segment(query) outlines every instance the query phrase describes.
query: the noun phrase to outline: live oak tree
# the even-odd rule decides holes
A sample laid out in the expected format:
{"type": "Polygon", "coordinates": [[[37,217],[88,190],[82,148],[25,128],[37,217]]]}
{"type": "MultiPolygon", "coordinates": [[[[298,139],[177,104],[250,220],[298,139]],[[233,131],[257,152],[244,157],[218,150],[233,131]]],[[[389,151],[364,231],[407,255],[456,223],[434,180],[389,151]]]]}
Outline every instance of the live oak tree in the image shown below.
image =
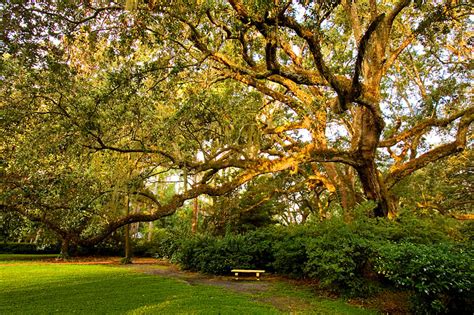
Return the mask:
{"type": "Polygon", "coordinates": [[[186,49],[184,57],[202,63],[201,67],[213,69],[218,80],[235,80],[264,95],[264,105],[256,116],[259,141],[249,146],[259,154],[247,155],[231,165],[242,169],[242,175],[296,169],[300,164],[317,163],[312,176],[339,193],[343,207],[353,206],[355,198],[350,169],[354,169],[367,198],[378,202],[374,215],[385,216],[396,211],[396,204],[389,191],[397,182],[427,164],[460,151],[465,147],[474,112],[469,95],[469,72],[471,39],[465,31],[472,8],[464,2],[414,3],[406,0],[393,2],[307,1],[230,1],[166,3],[151,2],[146,9],[137,4],[137,28],[143,29],[153,44],[166,33],[186,49]],[[445,133],[447,141],[436,140],[431,146],[427,141],[445,133]],[[380,162],[385,150],[389,157],[380,162]]]}
{"type": "MultiPolygon", "coordinates": [[[[156,172],[181,172],[200,178],[193,186],[163,201],[142,187],[135,191],[153,204],[150,212],[121,215],[103,223],[94,236],[79,235],[76,241],[88,244],[100,241],[119,227],[137,221],[152,221],[175,212],[185,201],[203,194],[214,196],[222,195],[263,174],[285,172],[303,174],[309,186],[335,193],[344,207],[349,210],[356,202],[357,185],[361,185],[365,198],[376,202],[375,216],[387,216],[396,212],[397,204],[390,191],[399,181],[430,163],[463,150],[468,140],[474,112],[470,97],[469,73],[472,42],[466,30],[472,8],[464,2],[358,1],[152,1],[123,4],[119,2],[2,3],[4,14],[2,40],[2,111],[8,119],[1,122],[7,126],[15,116],[23,122],[24,130],[14,130],[2,144],[2,155],[15,147],[16,136],[48,137],[47,130],[61,125],[63,141],[71,141],[82,153],[123,154],[141,154],[137,174],[143,174],[142,183],[156,172]],[[28,125],[25,112],[36,118],[35,123],[28,125]]],[[[19,206],[8,199],[5,207],[19,206]]],[[[19,163],[13,156],[6,164],[19,163]]]]}
{"type": "Polygon", "coordinates": [[[161,14],[153,17],[158,26],[147,24],[152,33],[162,29],[162,25],[171,20],[182,24],[185,36],[195,50],[201,53],[223,78],[236,80],[262,93],[271,104],[262,109],[259,119],[263,145],[258,156],[245,160],[248,167],[258,172],[283,170],[307,163],[321,162],[322,171],[313,175],[323,177],[348,199],[349,195],[347,180],[333,163],[341,163],[355,169],[366,197],[378,203],[374,215],[386,216],[395,211],[396,205],[388,190],[401,179],[432,162],[461,150],[465,147],[474,111],[469,95],[469,56],[472,43],[464,30],[471,8],[467,3],[450,1],[431,4],[415,3],[405,0],[392,2],[362,1],[357,2],[345,1],[237,1],[215,2],[197,7],[156,5],[155,10],[161,14]],[[424,142],[434,127],[450,135],[450,139],[430,147],[424,142]],[[384,169],[377,165],[381,149],[386,149],[390,156],[384,169]],[[310,140],[296,142],[295,130],[307,130],[310,140]],[[275,107],[286,112],[290,118],[277,120],[271,115],[275,107]]]}

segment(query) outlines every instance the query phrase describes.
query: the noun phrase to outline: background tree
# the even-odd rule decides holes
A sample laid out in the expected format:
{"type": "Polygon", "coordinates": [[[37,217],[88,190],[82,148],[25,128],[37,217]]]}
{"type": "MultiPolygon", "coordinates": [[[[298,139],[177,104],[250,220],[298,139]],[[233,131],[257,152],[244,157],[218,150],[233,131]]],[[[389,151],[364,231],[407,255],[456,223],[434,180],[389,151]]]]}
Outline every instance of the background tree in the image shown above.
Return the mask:
{"type": "Polygon", "coordinates": [[[407,207],[415,208],[423,214],[439,213],[443,215],[450,215],[459,218],[464,218],[464,215],[472,215],[473,203],[473,169],[472,160],[473,150],[469,149],[460,154],[437,162],[430,165],[423,169],[416,172],[409,177],[400,182],[395,188],[397,195],[400,196],[400,201],[407,207]]]}

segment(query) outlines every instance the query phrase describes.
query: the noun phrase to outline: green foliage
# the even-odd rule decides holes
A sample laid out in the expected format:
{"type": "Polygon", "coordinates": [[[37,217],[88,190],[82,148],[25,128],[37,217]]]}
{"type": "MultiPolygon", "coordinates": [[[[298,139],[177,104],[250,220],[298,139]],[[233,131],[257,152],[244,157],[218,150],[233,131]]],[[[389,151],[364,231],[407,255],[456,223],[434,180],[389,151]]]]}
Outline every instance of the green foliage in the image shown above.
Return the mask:
{"type": "Polygon", "coordinates": [[[307,246],[308,259],[305,265],[305,271],[310,278],[320,279],[322,287],[337,288],[350,295],[359,296],[370,294],[371,286],[364,281],[364,269],[368,266],[370,257],[373,257],[373,244],[370,240],[357,235],[357,232],[349,225],[337,220],[330,220],[320,225],[321,230],[319,236],[310,240],[307,246]]]}
{"type": "Polygon", "coordinates": [[[252,258],[239,255],[239,245],[242,244],[239,238],[234,239],[230,242],[225,242],[221,239],[215,238],[208,236],[194,238],[182,243],[181,254],[178,256],[178,260],[185,269],[195,270],[206,273],[223,274],[228,274],[236,262],[242,264],[246,267],[250,267],[248,260],[252,258]]]}
{"type": "Polygon", "coordinates": [[[272,266],[275,272],[282,274],[288,275],[295,278],[305,278],[307,275],[305,271],[305,263],[308,259],[307,243],[308,243],[314,233],[314,229],[309,228],[305,226],[292,226],[275,230],[273,237],[272,247],[274,259],[272,266]]]}
{"type": "Polygon", "coordinates": [[[127,265],[127,264],[131,264],[133,262],[131,257],[124,257],[120,259],[120,264],[127,265]]]}
{"type": "Polygon", "coordinates": [[[154,243],[155,254],[161,257],[170,257],[186,269],[217,274],[229,274],[230,268],[259,268],[296,278],[317,279],[322,287],[350,296],[368,296],[378,291],[382,277],[388,282],[412,290],[434,290],[428,298],[423,296],[416,303],[431,298],[430,302],[443,301],[445,309],[459,309],[458,289],[462,289],[467,295],[472,281],[467,278],[462,281],[462,275],[470,271],[467,267],[472,260],[473,254],[472,250],[459,251],[461,244],[469,244],[469,232],[465,235],[466,225],[438,216],[418,218],[412,215],[404,214],[394,221],[370,218],[358,214],[351,223],[347,223],[338,218],[296,226],[266,228],[238,235],[228,233],[224,236],[200,235],[177,238],[175,233],[163,230],[164,236],[154,243]],[[420,276],[412,278],[410,285],[401,286],[397,281],[405,276],[406,271],[420,276]],[[418,250],[423,258],[416,264],[409,259],[413,253],[407,251],[407,243],[410,250],[418,250]],[[432,274],[424,275],[422,269],[441,271],[444,267],[448,268],[443,275],[432,274]],[[451,278],[455,281],[446,288],[443,281],[451,278]],[[382,268],[390,269],[390,274],[381,272],[382,268]],[[440,293],[442,298],[433,297],[433,293],[440,293]],[[442,291],[435,291],[442,287],[442,291]]]}
{"type": "Polygon", "coordinates": [[[474,198],[472,192],[474,188],[474,151],[472,148],[453,156],[431,164],[413,174],[394,187],[394,192],[399,196],[402,203],[408,205],[419,213],[426,215],[435,213],[448,214],[469,213],[473,210],[474,198]]]}
{"type": "Polygon", "coordinates": [[[458,314],[470,314],[474,305],[472,300],[474,280],[474,267],[473,263],[474,252],[472,246],[468,249],[450,244],[436,244],[428,245],[408,243],[399,244],[389,243],[385,244],[379,248],[377,257],[375,261],[375,270],[400,287],[415,291],[414,308],[415,312],[421,314],[443,314],[447,313],[458,314]]]}
{"type": "Polygon", "coordinates": [[[395,242],[410,242],[420,244],[433,244],[441,242],[448,242],[454,240],[462,240],[465,236],[462,231],[462,224],[457,220],[438,215],[424,216],[423,217],[417,216],[410,211],[402,210],[395,220],[390,220],[375,218],[369,218],[362,213],[356,214],[355,218],[350,224],[352,230],[358,235],[368,240],[379,241],[389,240],[395,242]]]}
{"type": "Polygon", "coordinates": [[[181,239],[186,239],[186,236],[174,233],[164,229],[159,228],[154,231],[154,238],[153,242],[139,242],[134,248],[134,254],[141,256],[151,256],[169,259],[174,260],[173,256],[178,250],[178,245],[181,239]]]}
{"type": "Polygon", "coordinates": [[[459,230],[461,235],[463,236],[465,241],[473,243],[474,241],[474,221],[470,220],[467,221],[462,223],[459,230]]]}
{"type": "Polygon", "coordinates": [[[36,254],[0,254],[0,260],[2,263],[15,263],[19,261],[38,261],[57,258],[59,256],[56,254],[40,254],[34,253],[36,254]]]}
{"type": "Polygon", "coordinates": [[[179,251],[175,258],[183,268],[213,274],[228,274],[232,268],[265,268],[271,260],[271,247],[269,239],[263,234],[250,233],[246,235],[227,235],[223,237],[216,237],[205,235],[197,236],[181,242],[179,251]]]}

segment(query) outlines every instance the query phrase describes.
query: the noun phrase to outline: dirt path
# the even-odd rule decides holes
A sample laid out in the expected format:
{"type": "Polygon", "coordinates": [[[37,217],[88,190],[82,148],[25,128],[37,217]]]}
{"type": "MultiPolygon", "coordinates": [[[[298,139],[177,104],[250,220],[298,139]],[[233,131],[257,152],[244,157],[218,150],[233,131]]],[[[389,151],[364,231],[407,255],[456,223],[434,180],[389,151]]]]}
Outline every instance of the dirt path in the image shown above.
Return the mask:
{"type": "Polygon", "coordinates": [[[285,281],[277,277],[266,274],[262,275],[262,280],[258,281],[253,277],[247,277],[247,279],[235,280],[233,276],[215,276],[180,270],[177,266],[162,260],[157,260],[152,264],[142,263],[142,261],[138,261],[128,267],[138,272],[142,272],[146,274],[155,275],[177,279],[191,285],[196,285],[200,284],[221,287],[239,293],[248,294],[258,301],[265,303],[270,304],[279,310],[286,313],[303,312],[310,310],[312,306],[306,301],[296,297],[282,296],[281,293],[277,294],[272,290],[275,284],[279,281],[285,281]]]}
{"type": "Polygon", "coordinates": [[[249,281],[243,280],[236,281],[232,276],[218,276],[206,275],[198,273],[179,270],[176,266],[165,261],[159,260],[152,264],[136,264],[130,265],[132,269],[148,274],[174,278],[178,279],[191,285],[202,284],[223,287],[238,292],[257,293],[267,291],[271,286],[272,281],[274,281],[274,277],[263,275],[263,281],[252,280],[255,278],[248,277],[249,281]]]}

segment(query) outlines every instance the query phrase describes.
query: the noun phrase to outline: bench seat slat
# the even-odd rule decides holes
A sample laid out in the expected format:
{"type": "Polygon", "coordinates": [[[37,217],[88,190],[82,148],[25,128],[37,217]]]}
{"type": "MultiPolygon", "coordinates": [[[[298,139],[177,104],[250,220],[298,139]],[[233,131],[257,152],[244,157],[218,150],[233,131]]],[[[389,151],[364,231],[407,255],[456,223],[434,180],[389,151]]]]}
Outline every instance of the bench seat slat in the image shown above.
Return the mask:
{"type": "Polygon", "coordinates": [[[263,273],[266,271],[264,270],[257,270],[241,269],[232,269],[231,272],[235,272],[248,273],[263,273]]]}

